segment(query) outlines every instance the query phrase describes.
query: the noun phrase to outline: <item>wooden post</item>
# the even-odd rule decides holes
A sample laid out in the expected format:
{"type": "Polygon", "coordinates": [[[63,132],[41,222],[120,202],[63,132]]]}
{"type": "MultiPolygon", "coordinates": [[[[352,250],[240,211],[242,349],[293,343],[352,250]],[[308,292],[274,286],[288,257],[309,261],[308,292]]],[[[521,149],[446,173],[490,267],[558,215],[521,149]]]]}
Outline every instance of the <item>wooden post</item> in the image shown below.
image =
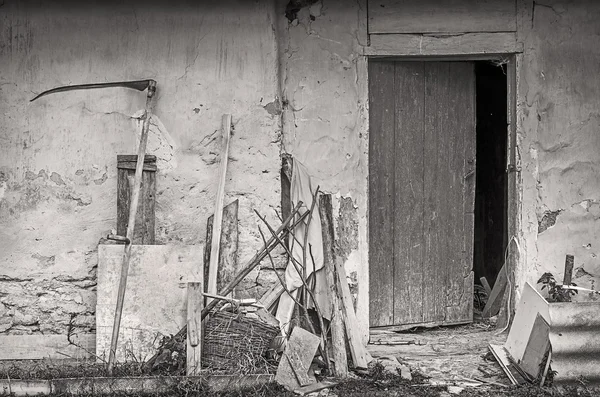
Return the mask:
{"type": "Polygon", "coordinates": [[[187,301],[187,349],[186,372],[187,376],[194,376],[198,375],[201,368],[202,342],[203,338],[202,333],[201,314],[203,307],[203,281],[197,282],[188,282],[187,287],[188,296],[187,301]]]}
{"type": "MultiPolygon", "coordinates": [[[[227,114],[222,116],[223,139],[223,146],[221,154],[220,165],[219,185],[217,191],[212,234],[208,287],[208,292],[212,294],[217,294],[217,278],[219,258],[220,248],[220,239],[221,235],[224,194],[230,142],[231,130],[231,115],[227,114]]],[[[210,303],[211,299],[206,301],[210,303]]]]}
{"type": "Polygon", "coordinates": [[[332,202],[331,195],[322,194],[319,199],[319,207],[322,229],[323,250],[324,260],[324,267],[328,288],[328,296],[331,303],[331,323],[332,345],[334,365],[334,376],[343,378],[348,376],[348,368],[344,326],[342,317],[340,300],[337,288],[335,266],[334,231],[332,202]]]}
{"type": "Polygon", "coordinates": [[[570,285],[572,281],[572,276],[574,265],[574,256],[569,254],[566,255],[565,264],[565,268],[563,280],[563,285],[570,285]]]}
{"type": "MultiPolygon", "coordinates": [[[[143,245],[155,245],[155,208],[156,174],[157,168],[155,155],[145,155],[142,177],[140,197],[136,217],[134,235],[132,243],[143,245]]],[[[121,236],[125,236],[127,231],[129,211],[132,192],[133,183],[129,183],[134,177],[137,159],[137,155],[117,155],[117,162],[118,173],[117,184],[117,235],[121,236]]]]}

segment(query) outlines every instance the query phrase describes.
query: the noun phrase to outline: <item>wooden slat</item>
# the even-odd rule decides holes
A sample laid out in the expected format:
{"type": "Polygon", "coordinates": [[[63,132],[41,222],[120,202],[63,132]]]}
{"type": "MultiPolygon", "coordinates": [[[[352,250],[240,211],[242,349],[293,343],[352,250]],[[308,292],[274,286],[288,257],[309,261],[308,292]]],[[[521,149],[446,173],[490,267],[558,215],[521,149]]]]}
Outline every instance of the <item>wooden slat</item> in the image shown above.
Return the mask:
{"type": "Polygon", "coordinates": [[[550,328],[548,324],[541,314],[538,313],[532,328],[520,365],[523,371],[529,375],[534,379],[538,379],[544,369],[544,358],[550,348],[550,343],[549,336],[550,328]]]}
{"type": "Polygon", "coordinates": [[[259,299],[259,303],[263,305],[268,311],[271,311],[275,304],[283,293],[285,289],[278,281],[273,287],[269,290],[259,299]]]}
{"type": "MultiPolygon", "coordinates": [[[[156,172],[155,155],[146,155],[142,177],[140,196],[136,218],[133,243],[141,245],[155,245],[155,218],[156,172]]],[[[125,236],[127,232],[131,194],[131,188],[135,171],[137,155],[118,155],[117,196],[117,234],[121,236],[125,236]],[[122,159],[126,158],[126,162],[122,159]]]]}
{"type": "Polygon", "coordinates": [[[348,343],[355,368],[366,369],[369,363],[372,359],[361,339],[358,320],[357,320],[352,298],[347,280],[345,271],[339,259],[335,261],[338,293],[340,295],[342,304],[342,311],[348,343]]]}
{"type": "Polygon", "coordinates": [[[369,146],[369,247],[370,326],[384,326],[393,324],[393,313],[394,303],[393,288],[391,283],[394,277],[393,258],[394,253],[393,242],[393,224],[394,180],[394,102],[394,64],[389,62],[369,62],[369,99],[370,103],[369,112],[370,121],[369,146]]]}
{"type": "Polygon", "coordinates": [[[516,31],[516,2],[512,0],[423,0],[419,1],[409,0],[368,0],[368,30],[369,34],[378,33],[436,33],[459,32],[491,32],[516,31]]]}
{"type": "MultiPolygon", "coordinates": [[[[220,292],[223,287],[229,283],[238,270],[238,240],[239,236],[238,229],[238,220],[239,200],[235,200],[223,208],[219,254],[219,262],[217,276],[217,288],[220,292]]],[[[211,249],[213,247],[207,243],[212,241],[214,214],[207,219],[206,242],[204,253],[204,276],[205,290],[208,290],[208,284],[211,249]]],[[[235,291],[234,289],[234,297],[237,297],[235,291]]]]}
{"type": "Polygon", "coordinates": [[[334,376],[339,377],[347,377],[348,371],[346,344],[343,318],[341,315],[341,304],[337,287],[335,264],[336,259],[334,243],[335,238],[334,233],[332,201],[331,195],[325,194],[319,198],[319,214],[320,214],[323,245],[324,269],[326,274],[328,297],[331,304],[331,319],[330,323],[331,331],[331,338],[334,366],[334,376]]]}
{"type": "Polygon", "coordinates": [[[491,292],[491,288],[489,284],[489,283],[485,277],[481,277],[480,280],[481,283],[487,295],[489,296],[491,292]]]}
{"type": "Polygon", "coordinates": [[[187,337],[186,364],[186,372],[187,376],[191,376],[198,375],[201,368],[203,329],[202,325],[201,314],[203,307],[204,298],[202,294],[203,292],[203,281],[196,282],[187,282],[187,337]]]}
{"type": "Polygon", "coordinates": [[[486,305],[481,315],[485,318],[489,317],[494,316],[499,312],[507,284],[506,270],[506,264],[502,266],[502,267],[498,274],[496,281],[488,298],[486,305]]]}
{"type": "Polygon", "coordinates": [[[91,357],[95,353],[96,339],[96,334],[77,334],[72,337],[72,340],[83,348],[78,347],[69,343],[66,335],[4,335],[0,336],[0,360],[13,360],[42,359],[46,358],[57,359],[67,359],[74,358],[79,359],[91,357]]]}
{"type": "Polygon", "coordinates": [[[376,34],[370,35],[370,46],[365,48],[365,55],[378,56],[418,56],[435,55],[440,56],[449,55],[503,54],[523,52],[523,44],[517,42],[515,33],[508,32],[504,33],[467,33],[458,35],[436,36],[417,34],[376,34]]]}
{"type": "Polygon", "coordinates": [[[219,258],[222,221],[222,217],[224,194],[230,143],[231,131],[231,115],[225,114],[222,119],[223,141],[223,145],[220,160],[220,167],[219,182],[217,190],[214,215],[213,230],[211,245],[210,263],[209,268],[208,293],[217,294],[217,278],[219,258]]]}
{"type": "Polygon", "coordinates": [[[423,323],[423,317],[423,238],[423,199],[424,145],[424,62],[395,62],[394,92],[395,96],[395,149],[394,160],[395,177],[394,212],[393,216],[394,228],[394,254],[393,258],[394,270],[393,286],[394,306],[394,324],[423,323]]]}

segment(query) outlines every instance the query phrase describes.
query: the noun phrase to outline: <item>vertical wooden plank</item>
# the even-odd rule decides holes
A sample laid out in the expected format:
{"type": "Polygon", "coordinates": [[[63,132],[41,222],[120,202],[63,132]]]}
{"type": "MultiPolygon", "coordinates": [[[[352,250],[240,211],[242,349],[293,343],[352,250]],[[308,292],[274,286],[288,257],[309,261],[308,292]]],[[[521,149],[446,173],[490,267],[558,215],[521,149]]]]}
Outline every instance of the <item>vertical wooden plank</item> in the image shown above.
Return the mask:
{"type": "Polygon", "coordinates": [[[565,263],[565,267],[563,279],[563,284],[566,285],[570,285],[572,281],[572,276],[574,265],[574,256],[569,254],[566,255],[565,263]]]}
{"type": "Polygon", "coordinates": [[[347,353],[343,320],[341,314],[341,304],[337,287],[335,268],[335,261],[333,215],[332,202],[331,195],[324,195],[319,198],[319,213],[321,218],[323,247],[324,265],[328,289],[328,297],[331,304],[331,311],[332,315],[330,324],[332,345],[334,364],[334,376],[339,377],[348,377],[347,353]]]}
{"type": "Polygon", "coordinates": [[[395,166],[395,185],[393,221],[394,225],[394,305],[394,324],[423,323],[423,230],[424,114],[424,62],[396,62],[394,91],[395,95],[395,166]]]}
{"type": "Polygon", "coordinates": [[[201,312],[203,308],[203,281],[197,282],[188,282],[187,287],[188,298],[187,299],[187,340],[186,363],[186,375],[191,376],[198,375],[201,368],[202,337],[201,312]]]}
{"type": "MultiPolygon", "coordinates": [[[[146,155],[145,158],[140,191],[140,198],[136,215],[136,224],[133,242],[135,244],[150,245],[155,245],[155,203],[156,181],[156,156],[152,155],[146,155]]],[[[118,170],[117,179],[117,234],[121,236],[125,236],[127,230],[131,192],[131,185],[129,181],[135,175],[135,163],[137,160],[137,155],[117,155],[117,166],[118,170]]]]}
{"type": "MultiPolygon", "coordinates": [[[[223,287],[229,283],[238,270],[238,219],[239,199],[232,202],[223,208],[219,256],[219,263],[217,277],[217,288],[220,292],[223,287]]],[[[208,273],[210,261],[211,247],[208,242],[212,241],[212,237],[214,214],[207,219],[206,240],[204,255],[204,273],[205,291],[208,287],[208,273]]],[[[237,297],[235,288],[233,297],[237,297]]]]}
{"type": "MultiPolygon", "coordinates": [[[[216,195],[213,228],[211,243],[211,249],[209,269],[208,287],[207,292],[213,294],[217,294],[217,281],[218,267],[220,255],[220,242],[222,223],[223,201],[224,201],[226,177],[230,143],[232,117],[228,114],[224,114],[222,118],[222,123],[223,145],[220,158],[220,171],[216,195]]],[[[212,299],[208,298],[206,303],[210,303],[212,299]]]]}
{"type": "Polygon", "coordinates": [[[393,259],[394,252],[393,241],[394,229],[393,224],[394,180],[394,123],[395,105],[393,88],[394,84],[394,62],[371,61],[369,65],[369,116],[370,120],[369,147],[369,250],[370,326],[377,326],[393,325],[394,298],[393,293],[394,268],[393,259]]]}

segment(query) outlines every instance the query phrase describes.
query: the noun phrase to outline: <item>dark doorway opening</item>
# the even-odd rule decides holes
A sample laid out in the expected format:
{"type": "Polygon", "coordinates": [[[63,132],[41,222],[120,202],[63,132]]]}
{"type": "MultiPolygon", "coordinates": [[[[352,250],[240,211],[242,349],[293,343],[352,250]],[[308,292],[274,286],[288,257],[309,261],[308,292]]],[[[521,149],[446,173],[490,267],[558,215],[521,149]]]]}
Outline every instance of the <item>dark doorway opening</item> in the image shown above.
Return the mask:
{"type": "Polygon", "coordinates": [[[506,169],[507,147],[507,82],[506,65],[499,65],[492,62],[476,62],[476,134],[477,138],[476,151],[476,185],[475,208],[474,241],[474,268],[475,282],[480,284],[480,278],[484,276],[492,287],[504,263],[504,253],[506,245],[507,211],[507,188],[506,169]]]}

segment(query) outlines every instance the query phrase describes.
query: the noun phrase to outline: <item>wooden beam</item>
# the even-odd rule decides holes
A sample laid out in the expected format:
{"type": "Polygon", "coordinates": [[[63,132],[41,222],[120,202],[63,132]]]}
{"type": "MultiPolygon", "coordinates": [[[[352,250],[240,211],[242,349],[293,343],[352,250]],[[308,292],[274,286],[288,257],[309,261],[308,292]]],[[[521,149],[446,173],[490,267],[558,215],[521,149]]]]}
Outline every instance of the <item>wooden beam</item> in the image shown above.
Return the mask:
{"type": "Polygon", "coordinates": [[[345,339],[344,324],[341,314],[340,308],[341,304],[337,287],[336,278],[335,262],[334,233],[332,201],[331,195],[320,195],[319,202],[319,211],[321,220],[323,245],[324,267],[328,289],[327,289],[329,301],[331,302],[331,323],[332,346],[334,365],[334,376],[343,378],[348,376],[348,369],[346,345],[345,339]]]}
{"type": "Polygon", "coordinates": [[[353,361],[355,368],[363,369],[367,369],[368,364],[372,359],[362,342],[358,326],[358,322],[354,308],[353,302],[348,283],[346,278],[346,274],[339,258],[335,262],[335,267],[337,279],[337,289],[338,293],[341,297],[342,305],[342,311],[346,333],[353,361]]]}
{"type": "MultiPolygon", "coordinates": [[[[219,258],[220,248],[220,242],[222,223],[222,217],[226,177],[230,143],[231,129],[231,115],[225,114],[222,118],[223,140],[223,144],[220,161],[220,167],[219,184],[217,190],[214,217],[209,270],[208,292],[212,294],[218,293],[217,286],[217,278],[219,258]]],[[[208,304],[211,300],[207,300],[208,304]]]]}
{"type": "Polygon", "coordinates": [[[188,282],[187,287],[188,296],[187,299],[187,331],[186,372],[187,376],[193,376],[199,374],[201,367],[202,345],[202,332],[201,315],[204,299],[203,294],[203,281],[197,282],[188,282]]]}
{"type": "MultiPolygon", "coordinates": [[[[223,287],[231,280],[238,270],[238,215],[239,201],[237,199],[224,207],[221,231],[217,277],[217,290],[221,291],[223,287]]],[[[209,269],[212,245],[206,244],[204,254],[204,281],[205,279],[204,291],[208,290],[209,269]]],[[[207,242],[212,241],[214,221],[214,214],[207,219],[206,238],[207,242]]]]}
{"type": "Polygon", "coordinates": [[[516,31],[516,6],[515,1],[489,0],[421,0],[417,2],[412,0],[368,0],[368,30],[370,34],[377,33],[429,33],[478,32],[489,32],[516,31]]]}
{"type": "Polygon", "coordinates": [[[370,46],[364,48],[364,55],[373,56],[440,56],[486,54],[501,54],[518,53],[523,51],[523,44],[516,41],[516,34],[511,32],[502,32],[498,33],[465,33],[450,35],[435,36],[423,34],[370,34],[370,46]]]}
{"type": "Polygon", "coordinates": [[[88,358],[95,354],[96,338],[96,334],[78,334],[71,337],[72,341],[82,347],[79,347],[70,343],[66,334],[50,335],[34,335],[4,335],[0,336],[0,360],[32,360],[48,358],[53,359],[79,359],[88,358]]]}
{"type": "Polygon", "coordinates": [[[565,268],[563,280],[563,285],[570,285],[572,281],[572,276],[574,265],[574,256],[569,254],[566,255],[565,264],[565,268]]]}

